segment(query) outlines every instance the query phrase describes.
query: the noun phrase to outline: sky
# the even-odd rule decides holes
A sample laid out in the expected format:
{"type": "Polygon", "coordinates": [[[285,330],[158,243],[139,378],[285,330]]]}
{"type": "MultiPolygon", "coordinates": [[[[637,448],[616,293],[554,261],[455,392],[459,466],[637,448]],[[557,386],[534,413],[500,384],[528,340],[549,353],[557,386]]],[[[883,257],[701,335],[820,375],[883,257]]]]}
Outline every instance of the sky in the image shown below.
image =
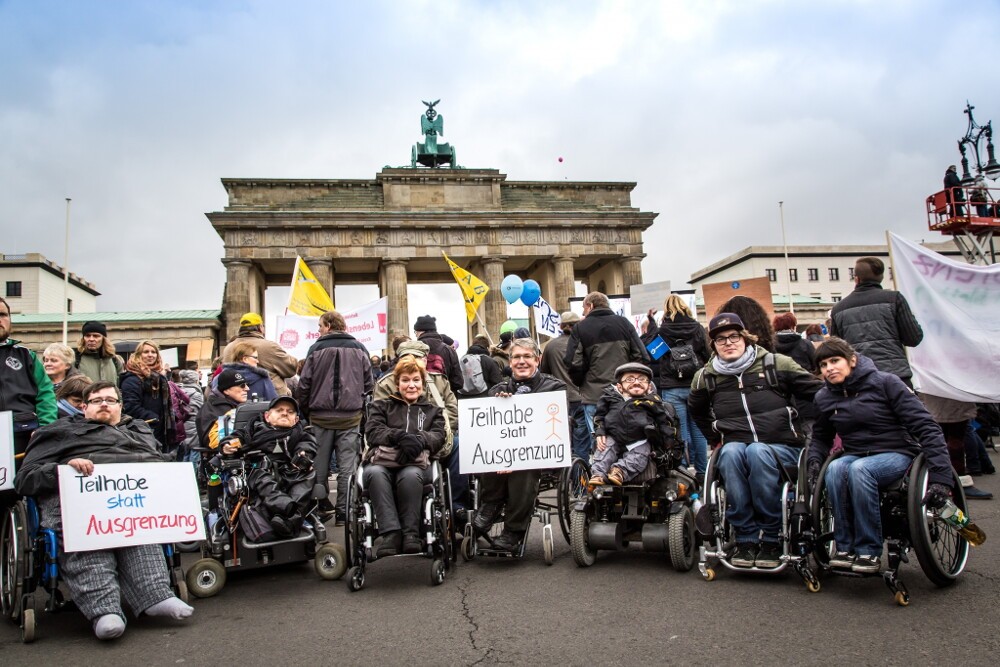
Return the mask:
{"type": "MultiPolygon", "coordinates": [[[[512,180],[634,181],[633,205],[660,215],[645,235],[644,279],[683,287],[693,271],[748,246],[781,244],[778,202],[783,201],[788,245],[884,243],[886,229],[916,240],[936,238],[927,230],[924,199],[941,188],[944,169],[959,160],[956,141],[966,133],[965,103],[971,100],[979,124],[1000,116],[1000,91],[994,71],[1000,55],[1000,2],[766,0],[618,2],[391,1],[379,2],[0,0],[0,253],[39,252],[62,264],[67,197],[72,197],[70,269],[98,286],[98,310],[220,309],[224,281],[223,244],[204,215],[227,205],[220,178],[373,178],[384,165],[408,165],[411,145],[420,138],[421,100],[440,99],[446,140],[456,146],[463,166],[498,168],[512,180]]],[[[411,286],[410,317],[415,320],[420,303],[435,302],[442,330],[461,331],[465,320],[457,286],[411,286]]],[[[337,306],[346,309],[377,297],[376,287],[337,290],[337,306]]],[[[285,296],[274,288],[267,299],[275,311],[285,296]]]]}

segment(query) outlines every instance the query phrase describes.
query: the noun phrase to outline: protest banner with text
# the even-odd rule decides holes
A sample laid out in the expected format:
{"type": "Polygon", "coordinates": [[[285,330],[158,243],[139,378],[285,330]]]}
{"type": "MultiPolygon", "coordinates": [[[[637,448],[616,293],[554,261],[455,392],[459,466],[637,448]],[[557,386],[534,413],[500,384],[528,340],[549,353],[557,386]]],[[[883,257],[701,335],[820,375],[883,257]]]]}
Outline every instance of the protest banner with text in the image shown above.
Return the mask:
{"type": "Polygon", "coordinates": [[[0,413],[0,491],[5,490],[13,489],[14,465],[14,454],[13,423],[12,412],[8,411],[4,411],[0,413]]]}
{"type": "MultiPolygon", "coordinates": [[[[347,326],[347,332],[366,347],[369,354],[381,354],[387,347],[387,321],[388,297],[384,297],[353,310],[341,312],[347,326]]],[[[319,317],[287,315],[276,317],[276,334],[268,336],[280,345],[285,351],[299,359],[305,358],[310,347],[320,336],[318,329],[319,317]]]]}

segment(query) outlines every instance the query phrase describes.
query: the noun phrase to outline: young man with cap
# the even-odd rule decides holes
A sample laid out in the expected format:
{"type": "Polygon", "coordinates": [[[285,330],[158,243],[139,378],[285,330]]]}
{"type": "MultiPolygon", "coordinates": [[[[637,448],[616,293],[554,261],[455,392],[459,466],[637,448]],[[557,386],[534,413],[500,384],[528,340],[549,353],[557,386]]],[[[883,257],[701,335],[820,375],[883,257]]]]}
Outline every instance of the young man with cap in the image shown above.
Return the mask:
{"type": "Polygon", "coordinates": [[[571,420],[571,435],[573,456],[588,461],[593,450],[593,439],[583,409],[580,391],[573,381],[564,358],[573,328],[581,321],[580,316],[571,311],[561,313],[561,335],[552,339],[544,346],[540,364],[540,371],[562,380],[566,385],[568,409],[571,420]]]}
{"type": "Polygon", "coordinates": [[[418,317],[414,325],[414,331],[418,340],[428,345],[427,371],[441,373],[447,377],[453,391],[457,394],[462,388],[464,384],[464,379],[458,356],[454,348],[444,342],[436,327],[436,318],[429,315],[423,315],[418,317]]]}
{"type": "Polygon", "coordinates": [[[298,535],[310,505],[316,476],[313,464],[317,449],[316,440],[309,427],[299,421],[299,404],[292,397],[277,397],[271,401],[262,419],[251,421],[245,428],[236,431],[222,441],[222,451],[225,456],[260,454],[267,457],[273,465],[254,469],[248,479],[248,484],[260,500],[276,536],[286,538],[298,535]]]}
{"type": "Polygon", "coordinates": [[[247,401],[249,388],[245,378],[238,370],[226,369],[219,374],[216,388],[210,390],[206,399],[198,415],[197,423],[199,440],[202,447],[214,449],[219,447],[218,426],[219,418],[247,401]]]}
{"type": "Polygon", "coordinates": [[[714,352],[706,365],[695,374],[688,400],[689,414],[713,446],[723,445],[717,464],[726,490],[726,519],[734,527],[736,544],[730,562],[737,567],[775,568],[780,564],[779,534],[782,522],[780,467],[795,471],[801,448],[807,444],[791,399],[810,402],[822,386],[821,382],[785,355],[768,353],[746,329],[738,315],[720,312],[710,321],[709,334],[714,352]]]}
{"type": "Polygon", "coordinates": [[[107,329],[104,323],[97,321],[88,321],[83,324],[81,337],[77,345],[75,366],[81,373],[95,381],[108,381],[118,384],[120,375],[124,369],[124,361],[116,354],[114,346],[107,337],[107,329]]]}
{"type": "Polygon", "coordinates": [[[265,339],[263,321],[260,315],[256,313],[246,313],[241,317],[239,330],[236,337],[226,347],[222,353],[222,363],[226,364],[241,360],[235,358],[235,348],[238,342],[249,342],[257,351],[259,367],[267,370],[278,395],[291,395],[284,380],[292,377],[296,374],[297,366],[297,360],[289,354],[276,342],[265,339]]]}

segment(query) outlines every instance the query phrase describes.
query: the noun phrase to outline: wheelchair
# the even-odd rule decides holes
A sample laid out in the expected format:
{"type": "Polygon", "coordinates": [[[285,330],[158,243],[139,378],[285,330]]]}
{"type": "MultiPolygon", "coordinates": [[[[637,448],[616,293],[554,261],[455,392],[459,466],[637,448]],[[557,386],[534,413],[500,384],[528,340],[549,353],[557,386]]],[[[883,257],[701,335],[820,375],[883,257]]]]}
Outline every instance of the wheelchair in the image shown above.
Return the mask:
{"type": "Polygon", "coordinates": [[[778,540],[783,550],[777,567],[739,567],[730,562],[735,546],[735,533],[726,518],[726,497],[723,479],[719,476],[718,463],[723,447],[719,446],[711,453],[704,482],[705,500],[696,517],[696,525],[702,538],[699,556],[698,568],[704,580],[713,581],[717,575],[717,565],[737,572],[776,574],[790,567],[801,577],[809,592],[816,593],[821,589],[820,581],[810,566],[809,558],[814,546],[814,535],[808,485],[805,477],[807,448],[801,448],[796,468],[790,469],[778,463],[782,519],[778,540]]]}
{"type": "MultiPolygon", "coordinates": [[[[59,535],[55,530],[41,526],[39,510],[33,498],[24,498],[16,501],[4,510],[0,548],[0,611],[3,617],[20,625],[22,643],[30,643],[36,639],[36,620],[35,593],[45,597],[45,612],[56,612],[74,607],[72,601],[67,600],[59,586],[60,576],[58,559],[59,535]]],[[[188,604],[189,598],[179,554],[172,544],[163,545],[171,587],[178,598],[188,604]]]]}
{"type": "Polygon", "coordinates": [[[571,544],[574,561],[582,568],[595,564],[598,550],[621,551],[634,542],[639,543],[645,552],[667,553],[672,566],[678,572],[690,571],[695,561],[696,539],[693,505],[698,487],[695,477],[679,466],[680,456],[672,452],[655,451],[646,469],[637,479],[620,486],[608,484],[597,487],[574,503],[571,518],[571,544]]]}
{"type": "MultiPolygon", "coordinates": [[[[816,531],[814,558],[821,572],[850,577],[882,576],[898,605],[907,606],[910,600],[908,590],[898,574],[902,564],[909,562],[909,551],[913,551],[921,568],[930,581],[938,587],[953,585],[967,564],[969,544],[956,528],[943,520],[922,502],[928,486],[929,472],[924,454],[920,453],[912,462],[906,474],[899,480],[879,492],[883,539],[887,546],[888,568],[879,573],[867,574],[831,568],[829,563],[836,550],[834,540],[834,513],[828,497],[825,478],[828,467],[838,454],[824,462],[812,498],[811,510],[816,531]]],[[[964,513],[967,509],[966,499],[957,475],[953,472],[953,501],[964,513]]]]}
{"type": "Polygon", "coordinates": [[[347,557],[343,546],[328,541],[326,527],[316,514],[317,505],[314,501],[297,536],[263,541],[250,541],[241,526],[240,513],[255,500],[248,484],[248,477],[256,469],[270,465],[270,460],[264,455],[257,453],[235,458],[225,458],[217,454],[206,462],[210,475],[218,477],[221,487],[216,507],[206,508],[206,540],[200,547],[202,557],[188,569],[186,580],[190,593],[199,598],[212,597],[220,592],[226,583],[227,572],[256,569],[273,565],[313,561],[315,571],[323,580],[335,580],[342,577],[347,568],[347,557]]]}
{"type": "MultiPolygon", "coordinates": [[[[423,551],[418,554],[398,554],[393,557],[419,556],[431,559],[430,584],[436,586],[442,584],[447,573],[454,564],[452,502],[450,481],[447,470],[443,469],[438,460],[433,460],[430,467],[431,479],[425,483],[423,491],[420,533],[423,541],[423,551]]],[[[365,584],[366,566],[376,560],[374,542],[379,533],[373,504],[364,485],[363,477],[365,464],[361,464],[350,477],[346,501],[345,542],[347,554],[349,589],[353,592],[361,590],[365,584]]]]}

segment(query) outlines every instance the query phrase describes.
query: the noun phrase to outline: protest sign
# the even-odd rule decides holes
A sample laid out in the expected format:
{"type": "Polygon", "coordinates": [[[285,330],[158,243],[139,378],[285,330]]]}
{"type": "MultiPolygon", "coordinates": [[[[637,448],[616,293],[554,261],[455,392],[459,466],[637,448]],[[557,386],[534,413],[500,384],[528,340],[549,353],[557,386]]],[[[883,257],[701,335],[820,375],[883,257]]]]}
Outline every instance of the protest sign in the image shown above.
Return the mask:
{"type": "Polygon", "coordinates": [[[464,474],[548,468],[569,466],[571,459],[566,391],[531,394],[517,394],[510,397],[459,400],[459,422],[461,431],[460,470],[464,474]]]}
{"type": "Polygon", "coordinates": [[[88,551],[146,544],[164,544],[205,539],[205,524],[193,467],[188,463],[163,463],[96,464],[92,474],[86,477],[66,464],[58,467],[60,501],[62,512],[64,545],[67,552],[88,551]]]}
{"type": "Polygon", "coordinates": [[[11,411],[0,412],[0,491],[4,490],[13,489],[14,465],[14,456],[15,452],[13,434],[13,420],[11,411]]]}
{"type": "MultiPolygon", "coordinates": [[[[340,311],[347,326],[347,332],[365,346],[369,354],[381,354],[387,347],[387,319],[388,297],[384,297],[352,311],[340,311]]],[[[319,317],[286,315],[277,317],[276,336],[275,340],[286,352],[299,359],[305,358],[310,347],[320,336],[318,329],[319,317]]]]}
{"type": "Polygon", "coordinates": [[[560,336],[561,315],[552,308],[553,307],[540,296],[533,306],[536,331],[549,337],[556,337],[560,336]]]}
{"type": "Polygon", "coordinates": [[[644,314],[650,310],[659,311],[663,306],[664,302],[671,292],[670,285],[670,280],[656,282],[629,286],[630,298],[630,306],[632,311],[644,314]]]}

